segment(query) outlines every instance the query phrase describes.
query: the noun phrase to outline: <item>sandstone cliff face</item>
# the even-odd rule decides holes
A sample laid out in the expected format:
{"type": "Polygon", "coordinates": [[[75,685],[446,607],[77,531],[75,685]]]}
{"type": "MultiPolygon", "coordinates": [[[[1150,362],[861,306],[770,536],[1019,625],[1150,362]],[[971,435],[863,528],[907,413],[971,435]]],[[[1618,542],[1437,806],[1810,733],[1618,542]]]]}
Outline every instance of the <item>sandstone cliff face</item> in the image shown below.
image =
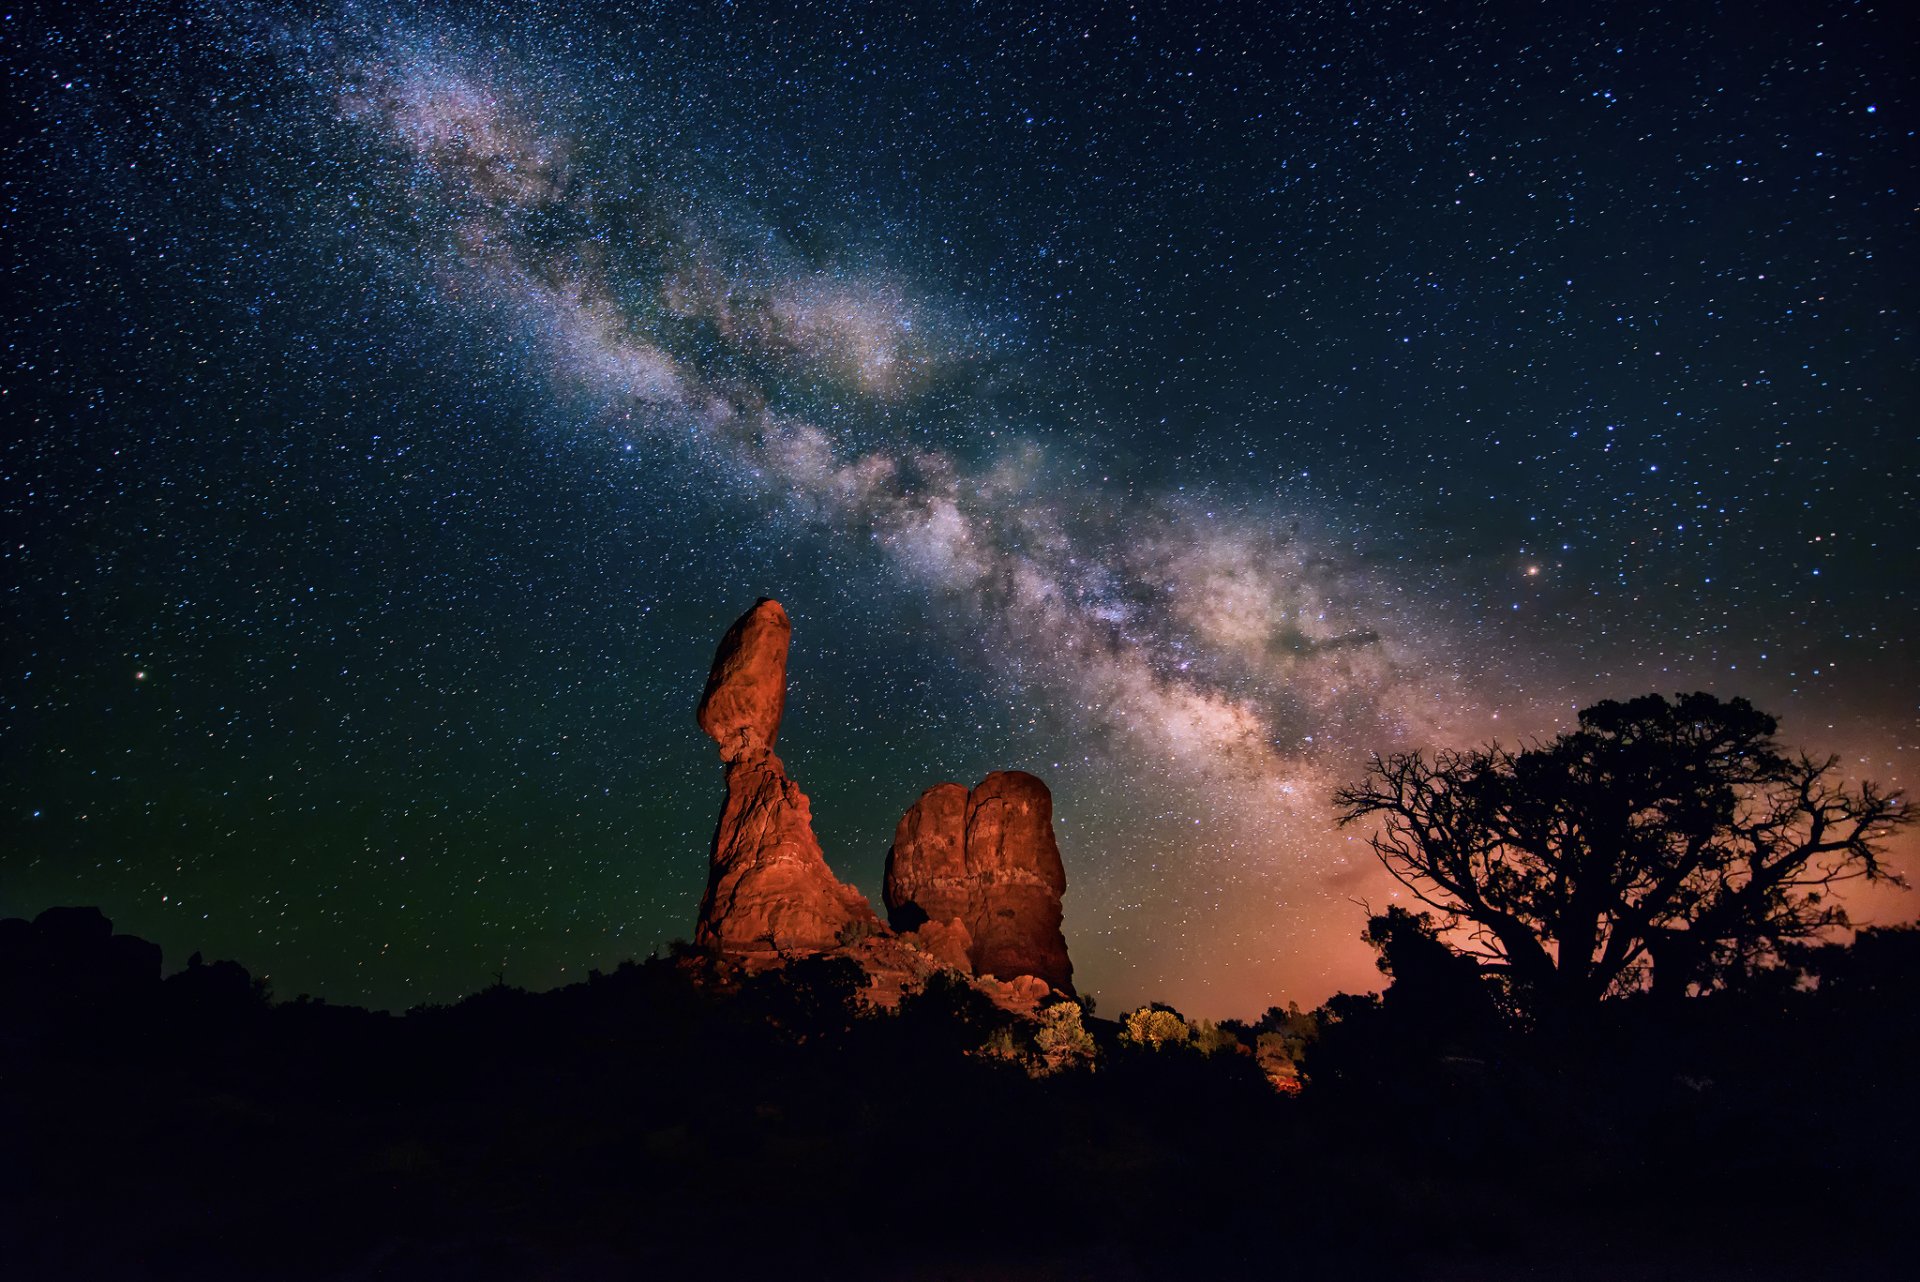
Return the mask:
{"type": "Polygon", "coordinates": [[[811,953],[833,949],[853,928],[880,929],[878,918],[862,895],[833,877],[812,830],[810,804],[773,752],[784,708],[786,664],[792,626],[779,602],[762,599],[729,629],[718,649],[697,714],[700,727],[717,742],[726,765],[727,797],[715,834],[707,886],[696,931],[696,943],[737,954],[811,953]]]}
{"type": "Polygon", "coordinates": [[[1039,779],[1022,771],[993,772],[971,791],[947,782],[928,789],[900,821],[886,865],[884,899],[895,930],[939,933],[950,948],[955,926],[964,931],[968,958],[975,974],[1007,980],[1030,975],[1057,989],[1070,990],[1072,969],[1061,928],[1065,873],[1051,827],[1051,793],[1039,779]]]}

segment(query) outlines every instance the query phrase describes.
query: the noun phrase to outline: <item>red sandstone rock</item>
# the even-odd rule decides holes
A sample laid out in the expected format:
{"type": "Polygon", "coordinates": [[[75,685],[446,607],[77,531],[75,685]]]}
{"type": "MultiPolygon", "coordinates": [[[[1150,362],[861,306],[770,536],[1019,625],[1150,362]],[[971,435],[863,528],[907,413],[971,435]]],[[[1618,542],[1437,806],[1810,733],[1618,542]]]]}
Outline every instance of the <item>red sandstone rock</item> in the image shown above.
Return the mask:
{"type": "Polygon", "coordinates": [[[1061,928],[1065,875],[1051,827],[1051,796],[1041,780],[1022,771],[993,772],[969,793],[951,782],[930,787],[901,820],[887,862],[884,893],[890,921],[897,930],[924,930],[924,923],[957,919],[969,934],[968,958],[975,974],[1009,980],[1032,975],[1055,989],[1071,991],[1071,966],[1061,928]]]}
{"type": "Polygon", "coordinates": [[[731,627],[719,647],[698,712],[699,725],[717,742],[726,765],[727,798],[716,829],[707,885],[696,930],[696,942],[730,954],[811,953],[830,950],[854,933],[884,929],[864,897],[832,876],[811,827],[810,803],[771,750],[783,712],[785,667],[791,625],[778,602],[763,599],[731,627]]]}
{"type": "Polygon", "coordinates": [[[787,776],[777,756],[765,752],[733,760],[727,767],[727,798],[716,832],[707,891],[702,902],[695,941],[729,952],[817,952],[833,948],[853,925],[880,928],[877,916],[860,892],[837,881],[829,869],[811,827],[810,802],[787,776]]]}
{"type": "Polygon", "coordinates": [[[1060,929],[1064,874],[1051,829],[1051,798],[1042,781],[1017,771],[992,774],[970,793],[955,783],[930,788],[899,825],[887,868],[887,901],[898,935],[882,925],[863,895],[833,877],[812,829],[810,803],[772,751],[782,719],[791,624],[779,602],[763,599],[732,625],[720,644],[696,715],[702,729],[717,742],[726,768],[727,798],[717,826],[695,940],[716,951],[712,965],[753,971],[782,965],[786,955],[828,953],[854,958],[868,975],[867,1002],[888,1009],[939,970],[958,970],[1002,1008],[1030,1017],[1052,988],[1070,988],[1071,969],[1060,929]]]}
{"type": "Polygon", "coordinates": [[[968,974],[972,973],[972,936],[962,920],[956,917],[947,921],[927,921],[900,937],[927,955],[940,965],[968,974]]]}
{"type": "Polygon", "coordinates": [[[891,924],[898,930],[915,930],[923,922],[970,921],[973,915],[974,881],[966,857],[966,823],[969,793],[963,786],[948,782],[929,787],[899,821],[886,866],[884,896],[891,924]]]}
{"type": "Polygon", "coordinates": [[[774,747],[785,707],[787,658],[792,630],[790,620],[779,602],[764,597],[729,628],[718,648],[696,716],[700,727],[719,744],[723,760],[731,761],[756,745],[770,750],[774,747]]]}
{"type": "Polygon", "coordinates": [[[1004,1009],[1016,1014],[1031,1016],[1036,1014],[1040,1005],[1053,991],[1046,981],[1034,975],[1019,975],[1005,982],[989,979],[981,982],[987,989],[989,997],[1004,1009]]]}
{"type": "Polygon", "coordinates": [[[908,937],[896,936],[882,928],[879,932],[856,941],[850,946],[836,951],[836,955],[848,956],[858,963],[867,976],[867,986],[860,997],[868,1007],[883,1010],[895,1010],[906,993],[920,991],[934,973],[947,969],[939,960],[919,947],[908,937]]]}

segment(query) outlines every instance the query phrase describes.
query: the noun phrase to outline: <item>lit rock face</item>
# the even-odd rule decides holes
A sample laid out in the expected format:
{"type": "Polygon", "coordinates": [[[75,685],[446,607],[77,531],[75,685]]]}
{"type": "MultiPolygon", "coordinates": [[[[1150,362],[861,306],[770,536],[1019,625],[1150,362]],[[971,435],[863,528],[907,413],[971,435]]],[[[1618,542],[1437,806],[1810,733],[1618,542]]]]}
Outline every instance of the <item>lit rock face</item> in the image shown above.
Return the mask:
{"type": "Polygon", "coordinates": [[[718,745],[726,768],[727,797],[716,831],[695,941],[751,968],[780,965],[784,956],[827,952],[854,958],[868,974],[873,1004],[891,1007],[942,967],[956,970],[1001,1007],[1030,1017],[1053,988],[1070,991],[1071,968],[1060,927],[1065,875],[1051,829],[1051,796],[1041,780],[1020,772],[993,773],[971,792],[953,783],[930,788],[900,822],[887,866],[885,895],[897,934],[883,926],[864,897],[832,876],[812,830],[810,804],[773,751],[783,715],[791,622],[778,602],[763,599],[732,625],[718,647],[696,718],[718,745]]]}
{"type": "Polygon", "coordinates": [[[722,759],[729,762],[757,750],[770,753],[777,740],[786,696],[786,670],[792,627],[784,608],[775,600],[763,598],[728,629],[717,650],[697,713],[698,725],[719,744],[722,759]]]}
{"type": "Polygon", "coordinates": [[[958,918],[942,921],[927,920],[916,929],[903,933],[901,937],[930,957],[940,965],[971,975],[973,971],[971,934],[958,918]]]}
{"type": "Polygon", "coordinates": [[[734,954],[812,953],[832,949],[856,926],[879,930],[879,920],[863,896],[833,877],[812,830],[809,800],[788,776],[773,750],[784,708],[786,664],[792,625],[779,602],[763,599],[732,625],[719,646],[697,714],[700,727],[717,742],[726,765],[727,797],[715,834],[707,886],[696,930],[697,943],[734,954]]]}
{"type": "Polygon", "coordinates": [[[932,926],[957,939],[953,926],[964,929],[968,958],[975,974],[1006,980],[1032,975],[1055,989],[1070,991],[1072,969],[1061,928],[1065,873],[1051,828],[1051,793],[1039,779],[1022,771],[993,772],[970,792],[955,783],[943,783],[928,789],[900,821],[886,867],[884,897],[895,930],[926,932],[932,926]]]}

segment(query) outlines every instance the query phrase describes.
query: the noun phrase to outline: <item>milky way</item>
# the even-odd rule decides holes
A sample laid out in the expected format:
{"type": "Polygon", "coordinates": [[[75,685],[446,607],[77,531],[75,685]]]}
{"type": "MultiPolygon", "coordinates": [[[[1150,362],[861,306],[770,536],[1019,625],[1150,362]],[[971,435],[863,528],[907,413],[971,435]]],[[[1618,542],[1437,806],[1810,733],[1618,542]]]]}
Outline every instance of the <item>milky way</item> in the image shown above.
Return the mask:
{"type": "Polygon", "coordinates": [[[1910,265],[1911,234],[1880,182],[1913,177],[1905,74],[1676,23],[1439,30],[1410,10],[1374,31],[1307,9],[1285,25],[1226,10],[1189,25],[1111,13],[1092,23],[582,12],[430,21],[373,6],[322,14],[215,4],[182,19],[36,28],[13,70],[42,131],[17,153],[38,179],[8,217],[33,237],[32,347],[16,348],[10,490],[30,605],[8,735],[38,763],[7,794],[20,839],[6,894],[97,901],[176,948],[206,939],[300,987],[393,1003],[451,994],[501,968],[547,983],[686,932],[716,787],[685,711],[718,628],[762,593],[796,612],[796,701],[784,742],[839,870],[872,892],[892,820],[926,784],[1017,765],[1045,776],[1058,794],[1075,965],[1094,992],[1229,1013],[1369,982],[1359,904],[1392,894],[1327,802],[1373,751],[1551,732],[1592,698],[1696,687],[1750,695],[1869,775],[1897,784],[1913,728],[1911,469],[1909,326],[1872,262],[1910,265]]]}
{"type": "MultiPolygon", "coordinates": [[[[1138,738],[1142,752],[1209,775],[1222,768],[1284,776],[1293,745],[1314,726],[1384,703],[1398,717],[1420,700],[1398,684],[1403,664],[1383,656],[1375,604],[1330,556],[1296,550],[1265,521],[1220,518],[1159,496],[1141,500],[1113,492],[1094,477],[1061,478],[1045,452],[1000,422],[998,456],[973,470],[946,451],[910,441],[882,449],[850,450],[832,423],[781,411],[773,388],[710,377],[668,349],[657,327],[665,319],[702,321],[720,341],[705,363],[760,356],[837,386],[841,395],[912,404],[916,383],[937,384],[943,365],[967,359],[903,287],[796,270],[792,252],[769,231],[753,239],[768,247],[744,262],[683,230],[668,255],[691,265],[663,279],[583,279],[572,270],[604,228],[591,216],[599,194],[563,162],[579,148],[505,105],[512,96],[463,72],[409,65],[396,82],[350,93],[347,108],[408,150],[442,191],[427,215],[447,218],[461,282],[490,317],[494,300],[520,315],[550,356],[554,381],[581,383],[612,412],[639,411],[657,448],[678,446],[716,482],[779,499],[795,523],[829,538],[878,541],[900,580],[950,599],[965,630],[990,629],[997,648],[1022,665],[1039,667],[1094,720],[1138,738]],[[560,247],[558,263],[515,233],[530,212],[578,209],[585,241],[560,247]],[[1296,705],[1283,728],[1269,709],[1284,701],[1296,705]]],[[[979,408],[977,422],[998,423],[990,407],[979,408]]]]}
{"type": "Polygon", "coordinates": [[[1436,734],[1446,641],[1429,629],[1409,636],[1383,607],[1384,592],[1334,552],[1302,541],[1295,521],[1267,501],[1220,513],[1170,494],[1122,494],[1080,465],[1070,472],[987,403],[966,410],[996,441],[977,464],[912,439],[911,406],[946,381],[949,367],[982,358],[904,283],[809,267],[771,228],[742,227],[739,210],[691,209],[676,221],[640,201],[645,226],[667,226],[660,277],[620,277],[588,251],[597,239],[633,231],[595,216],[612,195],[568,159],[590,149],[542,127],[537,96],[460,59],[456,53],[386,55],[356,65],[342,111],[416,163],[413,219],[444,220],[447,286],[486,325],[512,314],[550,361],[546,377],[589,395],[622,430],[732,492],[775,500],[781,522],[814,539],[873,541],[887,553],[878,591],[920,591],[941,602],[946,645],[988,657],[989,676],[1019,672],[1068,736],[1104,745],[1087,770],[1152,782],[1163,804],[1204,819],[1180,861],[1263,865],[1281,896],[1327,873],[1328,793],[1358,743],[1387,747],[1436,734]],[[832,414],[786,412],[770,380],[714,377],[702,367],[759,365],[831,386],[838,397],[906,406],[909,440],[861,450],[832,414]],[[582,240],[548,247],[524,230],[537,214],[575,224],[582,240]],[[676,353],[665,326],[691,319],[709,339],[696,358],[676,353]],[[735,247],[711,244],[704,227],[732,226],[735,247]]]}

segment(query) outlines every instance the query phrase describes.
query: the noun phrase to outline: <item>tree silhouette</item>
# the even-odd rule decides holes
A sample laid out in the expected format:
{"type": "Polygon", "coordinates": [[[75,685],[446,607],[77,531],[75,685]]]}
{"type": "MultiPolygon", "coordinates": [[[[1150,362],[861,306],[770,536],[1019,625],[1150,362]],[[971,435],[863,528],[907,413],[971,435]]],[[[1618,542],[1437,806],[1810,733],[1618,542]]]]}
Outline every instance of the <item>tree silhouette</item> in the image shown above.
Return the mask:
{"type": "Polygon", "coordinates": [[[1849,788],[1838,776],[1838,758],[1783,753],[1774,742],[1775,719],[1744,701],[1697,694],[1603,702],[1581,712],[1577,729],[1518,752],[1500,747],[1374,757],[1363,780],[1334,794],[1343,825],[1375,817],[1383,822],[1370,843],[1385,867],[1423,903],[1442,912],[1460,950],[1478,957],[1504,976],[1521,1006],[1541,1018],[1571,1016],[1611,996],[1645,988],[1666,999],[1709,988],[1793,942],[1848,924],[1831,890],[1849,879],[1905,883],[1883,862],[1881,842],[1911,817],[1897,795],[1868,782],[1849,788]]]}
{"type": "Polygon", "coordinates": [[[1436,934],[1431,915],[1393,906],[1371,917],[1361,939],[1378,951],[1376,967],[1393,981],[1383,996],[1383,1007],[1417,1030],[1428,1043],[1482,1039],[1501,1024],[1500,1011],[1480,963],[1449,948],[1436,934]]]}

